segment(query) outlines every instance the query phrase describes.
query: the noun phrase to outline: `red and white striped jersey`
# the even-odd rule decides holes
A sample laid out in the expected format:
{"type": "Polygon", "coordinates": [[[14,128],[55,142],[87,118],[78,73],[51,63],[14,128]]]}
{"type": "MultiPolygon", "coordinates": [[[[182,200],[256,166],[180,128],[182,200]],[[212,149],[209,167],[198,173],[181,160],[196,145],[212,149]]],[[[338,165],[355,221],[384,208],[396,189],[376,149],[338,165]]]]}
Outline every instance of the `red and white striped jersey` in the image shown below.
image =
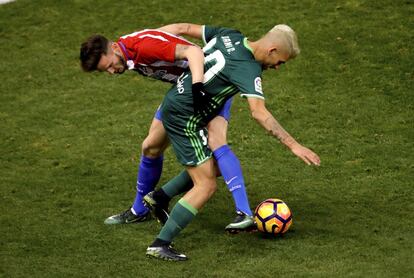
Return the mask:
{"type": "Polygon", "coordinates": [[[175,50],[177,44],[192,45],[194,44],[183,38],[169,33],[154,29],[146,29],[141,31],[140,31],[120,37],[117,43],[120,47],[127,62],[128,68],[130,70],[134,70],[145,76],[169,82],[175,82],[180,75],[188,68],[188,60],[175,60],[175,50]]]}

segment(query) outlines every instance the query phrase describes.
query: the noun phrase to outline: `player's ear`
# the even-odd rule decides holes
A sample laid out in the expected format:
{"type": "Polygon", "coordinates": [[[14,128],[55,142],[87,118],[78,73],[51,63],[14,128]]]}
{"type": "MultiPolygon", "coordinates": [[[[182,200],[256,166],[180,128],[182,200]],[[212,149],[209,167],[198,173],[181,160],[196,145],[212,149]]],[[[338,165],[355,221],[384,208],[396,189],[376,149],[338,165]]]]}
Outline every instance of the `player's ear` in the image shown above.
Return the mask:
{"type": "Polygon", "coordinates": [[[117,43],[113,42],[110,44],[110,48],[111,52],[112,52],[119,54],[120,52],[119,45],[117,43]]]}
{"type": "Polygon", "coordinates": [[[276,47],[273,47],[268,49],[268,54],[267,52],[268,56],[271,56],[273,54],[277,54],[278,50],[276,47]]]}

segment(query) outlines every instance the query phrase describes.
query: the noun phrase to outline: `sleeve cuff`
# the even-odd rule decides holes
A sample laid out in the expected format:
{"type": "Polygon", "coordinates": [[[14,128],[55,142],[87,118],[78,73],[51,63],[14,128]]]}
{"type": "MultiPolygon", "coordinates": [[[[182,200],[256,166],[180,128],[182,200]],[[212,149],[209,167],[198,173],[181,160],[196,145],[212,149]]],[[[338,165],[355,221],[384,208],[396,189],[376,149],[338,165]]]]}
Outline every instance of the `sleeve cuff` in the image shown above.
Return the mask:
{"type": "Polygon", "coordinates": [[[263,99],[266,99],[262,96],[260,96],[256,94],[241,94],[240,96],[244,98],[257,98],[265,100],[263,99]]]}
{"type": "Polygon", "coordinates": [[[202,38],[204,45],[208,43],[207,42],[205,36],[205,25],[202,25],[202,38]]]}

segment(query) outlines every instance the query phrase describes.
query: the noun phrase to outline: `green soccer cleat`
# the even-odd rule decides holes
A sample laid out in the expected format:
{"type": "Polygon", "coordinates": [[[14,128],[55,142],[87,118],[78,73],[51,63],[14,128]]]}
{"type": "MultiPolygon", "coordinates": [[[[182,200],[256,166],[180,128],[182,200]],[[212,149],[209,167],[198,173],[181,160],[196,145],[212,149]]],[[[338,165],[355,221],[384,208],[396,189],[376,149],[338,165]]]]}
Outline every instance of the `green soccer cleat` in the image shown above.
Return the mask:
{"type": "Polygon", "coordinates": [[[154,197],[154,191],[151,192],[144,196],[143,200],[146,207],[148,207],[153,215],[157,220],[157,221],[163,225],[166,223],[169,217],[168,208],[168,203],[166,204],[162,204],[157,201],[154,197]]]}
{"type": "Polygon", "coordinates": [[[257,228],[256,224],[252,216],[247,215],[242,212],[238,211],[236,213],[237,215],[233,222],[226,226],[225,229],[228,233],[236,234],[240,232],[248,232],[255,231],[257,228]]]}
{"type": "Polygon", "coordinates": [[[170,261],[183,261],[188,260],[187,256],[183,254],[181,254],[172,248],[171,245],[162,245],[164,246],[154,247],[148,247],[146,252],[146,256],[149,257],[165,260],[170,261]]]}
{"type": "Polygon", "coordinates": [[[129,224],[147,221],[152,217],[150,217],[150,213],[149,211],[143,215],[136,215],[132,213],[131,209],[127,209],[127,210],[119,214],[108,217],[104,222],[104,224],[110,225],[125,224],[129,224]]]}

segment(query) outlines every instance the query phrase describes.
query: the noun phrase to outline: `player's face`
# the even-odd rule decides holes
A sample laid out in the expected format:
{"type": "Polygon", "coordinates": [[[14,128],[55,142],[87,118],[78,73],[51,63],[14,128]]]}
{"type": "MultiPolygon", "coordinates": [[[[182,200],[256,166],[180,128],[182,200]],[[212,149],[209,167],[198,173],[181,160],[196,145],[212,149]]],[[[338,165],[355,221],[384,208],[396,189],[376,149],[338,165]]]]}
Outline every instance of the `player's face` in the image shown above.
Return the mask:
{"type": "Polygon", "coordinates": [[[111,46],[109,48],[106,55],[102,55],[97,67],[98,70],[103,72],[107,72],[110,74],[121,74],[125,71],[127,66],[125,61],[122,55],[116,51],[113,50],[111,46]]]}
{"type": "Polygon", "coordinates": [[[273,49],[269,50],[263,61],[262,66],[263,70],[269,69],[273,69],[278,70],[282,64],[286,63],[289,59],[289,55],[285,52],[283,51],[279,51],[276,49],[273,49]]]}

